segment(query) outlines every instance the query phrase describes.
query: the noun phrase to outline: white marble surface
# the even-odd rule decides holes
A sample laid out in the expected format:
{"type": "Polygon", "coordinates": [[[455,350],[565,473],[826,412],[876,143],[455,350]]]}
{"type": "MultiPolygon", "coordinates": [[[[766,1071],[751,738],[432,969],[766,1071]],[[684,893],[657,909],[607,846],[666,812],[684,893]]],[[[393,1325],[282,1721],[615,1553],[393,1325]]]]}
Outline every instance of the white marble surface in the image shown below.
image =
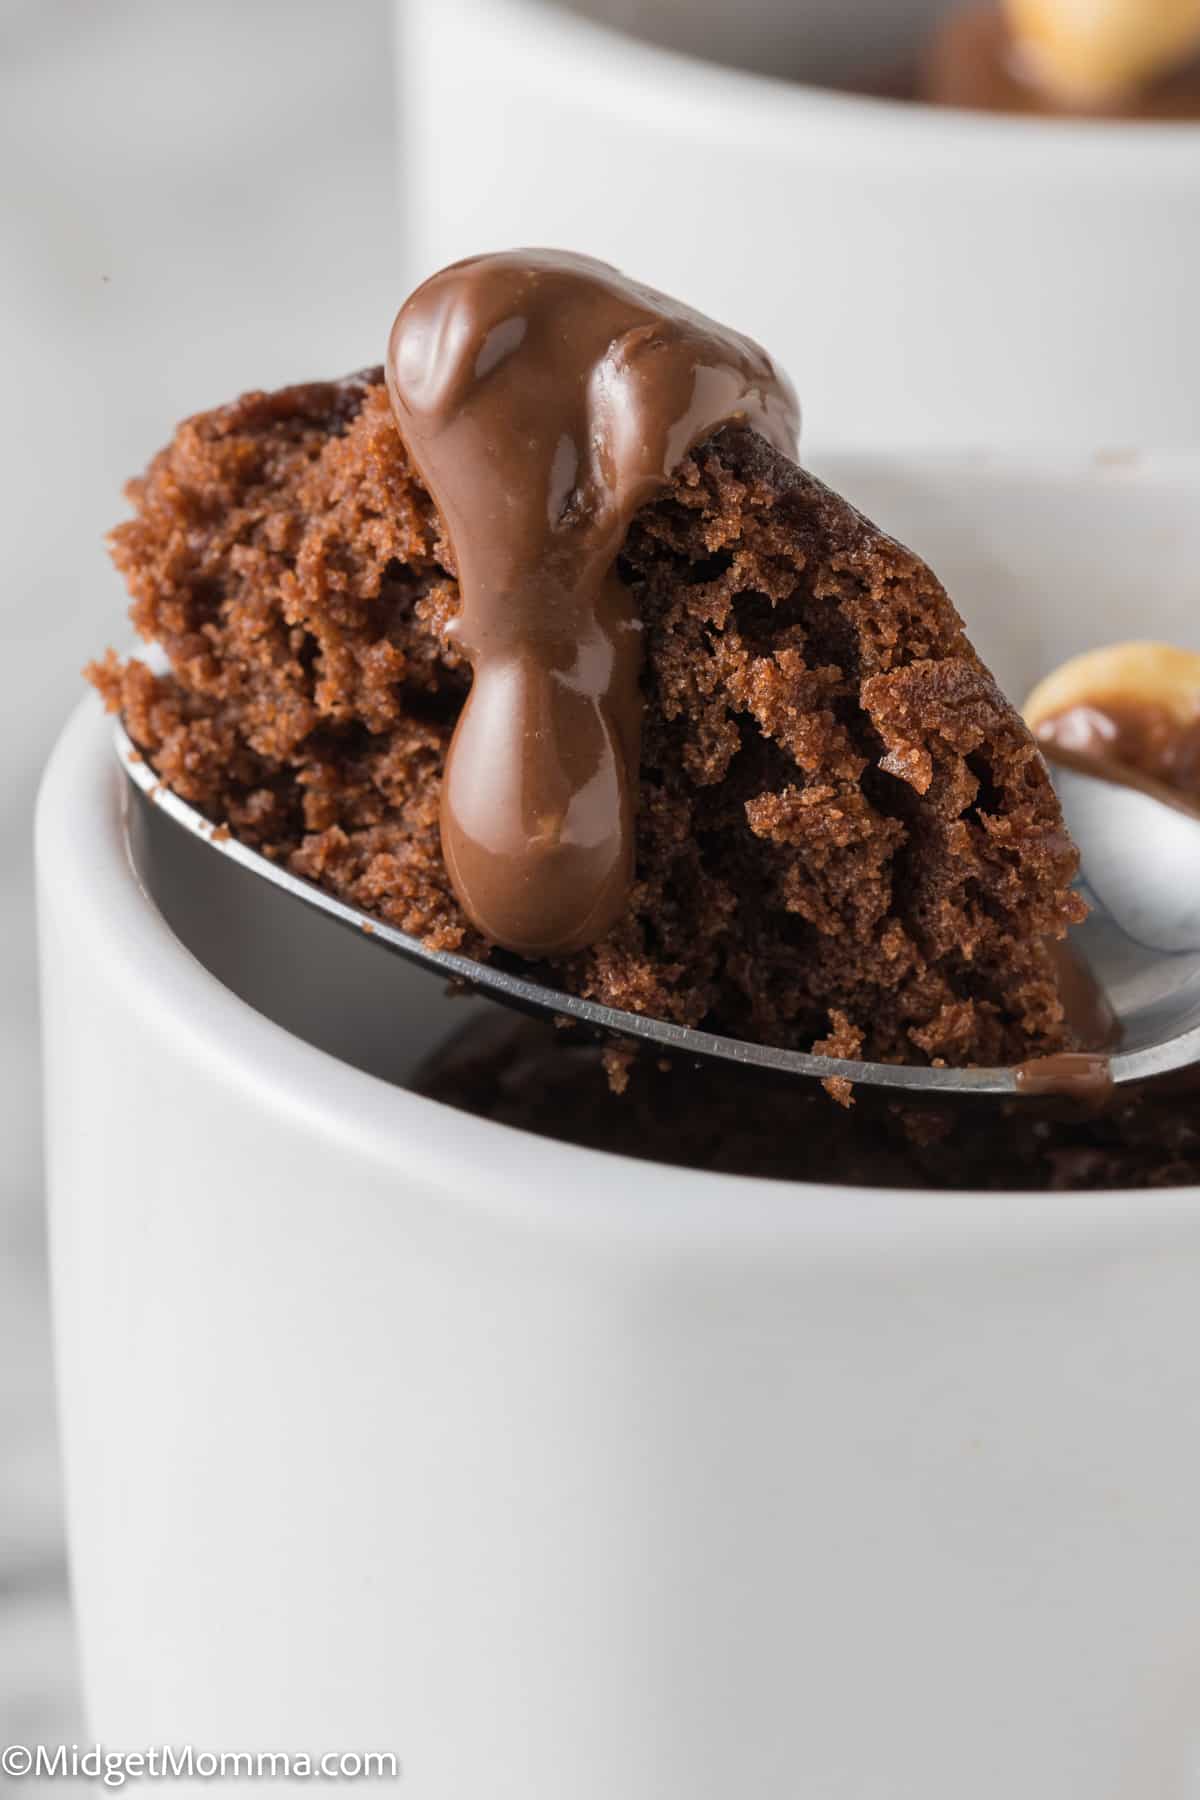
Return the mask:
{"type": "Polygon", "coordinates": [[[0,1743],[75,1741],[81,1731],[65,1573],[49,1353],[38,1132],[36,1009],[29,843],[35,783],[59,724],[80,691],[79,666],[122,632],[123,592],[107,567],[101,536],[121,514],[120,485],[162,441],[178,417],[249,387],[344,371],[376,358],[405,278],[394,191],[389,0],[0,0],[0,362],[6,407],[0,439],[0,663],[8,680],[0,720],[0,1138],[0,1743]]]}

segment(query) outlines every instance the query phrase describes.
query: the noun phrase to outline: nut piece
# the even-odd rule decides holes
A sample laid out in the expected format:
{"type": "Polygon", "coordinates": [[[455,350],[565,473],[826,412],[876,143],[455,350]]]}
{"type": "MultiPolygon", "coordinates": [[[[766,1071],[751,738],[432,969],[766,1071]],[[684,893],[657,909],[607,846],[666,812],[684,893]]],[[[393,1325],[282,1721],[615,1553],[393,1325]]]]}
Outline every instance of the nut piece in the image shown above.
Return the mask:
{"type": "Polygon", "coordinates": [[[1167,644],[1147,641],[1129,641],[1086,652],[1058,666],[1033,689],[1024,706],[1024,718],[1036,735],[1043,724],[1079,707],[1119,704],[1156,707],[1183,728],[1200,722],[1200,653],[1167,644]]]}
{"type": "Polygon", "coordinates": [[[1010,32],[1030,81],[1066,106],[1093,106],[1140,88],[1179,64],[1200,46],[1200,0],[1005,0],[1010,32]]]}

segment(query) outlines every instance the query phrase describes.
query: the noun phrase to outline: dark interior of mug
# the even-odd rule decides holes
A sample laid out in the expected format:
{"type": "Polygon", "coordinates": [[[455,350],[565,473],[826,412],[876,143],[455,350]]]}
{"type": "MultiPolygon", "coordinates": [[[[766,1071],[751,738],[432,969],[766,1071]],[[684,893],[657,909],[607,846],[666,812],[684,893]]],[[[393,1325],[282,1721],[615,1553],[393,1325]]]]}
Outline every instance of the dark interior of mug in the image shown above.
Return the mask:
{"type": "Polygon", "coordinates": [[[129,853],[141,884],[182,943],[205,968],[248,1005],[300,1039],[371,1075],[406,1086],[419,1066],[478,1014],[493,1015],[498,1009],[485,1001],[448,994],[445,984],[261,880],[177,826],[148,799],[130,789],[127,818],[129,853]]]}
{"type": "Polygon", "coordinates": [[[549,0],[550,4],[660,46],[744,70],[810,82],[839,84],[856,79],[866,65],[883,67],[905,62],[934,20],[947,9],[941,0],[741,0],[734,6],[727,0],[549,0]]]}

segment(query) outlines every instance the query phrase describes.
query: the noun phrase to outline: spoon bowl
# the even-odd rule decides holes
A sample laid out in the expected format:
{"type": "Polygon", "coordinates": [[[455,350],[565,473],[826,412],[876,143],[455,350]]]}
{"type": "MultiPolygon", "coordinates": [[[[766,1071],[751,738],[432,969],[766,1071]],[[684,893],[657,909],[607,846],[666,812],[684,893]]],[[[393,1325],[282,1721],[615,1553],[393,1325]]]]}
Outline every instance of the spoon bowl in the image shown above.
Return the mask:
{"type": "Polygon", "coordinates": [[[1072,939],[1101,984],[1121,1027],[1121,1050],[1112,1060],[1115,1080],[1125,1063],[1151,1063],[1144,1073],[1165,1073],[1200,1059],[1200,816],[1164,789],[1138,785],[1054,761],[1050,768],[1068,827],[1082,853],[1080,888],[1092,911],[1072,939]]]}
{"type": "MultiPolygon", "coordinates": [[[[1081,887],[1093,910],[1071,938],[1107,997],[1120,1028],[1120,1047],[1108,1058],[1112,1085],[1126,1086],[1183,1069],[1200,1060],[1200,816],[1155,795],[1058,765],[1053,772],[1068,828],[1082,852],[1081,887]]],[[[118,720],[114,733],[118,762],[139,796],[218,854],[345,928],[369,937],[372,943],[440,977],[521,1012],[569,1021],[592,1030],[647,1043],[661,1052],[733,1064],[815,1080],[838,1078],[860,1085],[927,1097],[1015,1096],[1028,1092],[1014,1067],[946,1068],[849,1060],[755,1043],[604,1006],[496,965],[434,949],[297,876],[216,827],[163,783],[118,720]]]]}

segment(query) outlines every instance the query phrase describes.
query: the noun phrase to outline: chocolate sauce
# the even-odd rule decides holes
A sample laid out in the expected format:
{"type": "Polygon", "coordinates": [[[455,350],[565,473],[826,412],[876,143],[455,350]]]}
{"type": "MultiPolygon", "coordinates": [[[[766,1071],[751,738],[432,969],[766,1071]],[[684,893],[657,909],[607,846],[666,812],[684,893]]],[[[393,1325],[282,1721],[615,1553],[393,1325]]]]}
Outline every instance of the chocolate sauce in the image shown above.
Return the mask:
{"type": "Polygon", "coordinates": [[[1105,778],[1154,791],[1159,785],[1171,790],[1177,801],[1181,796],[1200,805],[1200,699],[1197,695],[1197,718],[1183,722],[1166,706],[1138,699],[1104,697],[1076,705],[1037,722],[1036,735],[1046,755],[1076,768],[1091,769],[1105,778]]]}
{"type": "Polygon", "coordinates": [[[1089,1052],[1063,1052],[1034,1058],[1016,1066],[1014,1070],[1017,1091],[1026,1095],[1052,1095],[1082,1100],[1100,1106],[1110,1099],[1114,1092],[1110,1060],[1106,1054],[1089,1052]]]}
{"type": "Polygon", "coordinates": [[[640,735],[640,622],[615,562],[634,514],[662,491],[686,454],[726,422],[747,423],[787,455],[794,455],[799,413],[791,387],[756,344],[592,259],[547,249],[469,258],[432,277],[405,302],[392,329],[385,372],[398,428],[446,526],[461,591],[461,610],[449,630],[474,670],[472,686],[448,754],[441,801],[442,850],[456,892],[468,916],[488,938],[527,957],[565,955],[601,938],[624,910],[633,878],[640,735]]]}
{"type": "Polygon", "coordinates": [[[1115,1093],[1108,1053],[1118,1046],[1121,1036],[1121,1026],[1091,968],[1068,940],[1047,945],[1055,965],[1059,995],[1071,1038],[1084,1048],[1078,1051],[1054,1053],[1030,1059],[1014,1068],[1017,1091],[1027,1095],[1053,1095],[1086,1101],[1100,1107],[1115,1093]]]}

